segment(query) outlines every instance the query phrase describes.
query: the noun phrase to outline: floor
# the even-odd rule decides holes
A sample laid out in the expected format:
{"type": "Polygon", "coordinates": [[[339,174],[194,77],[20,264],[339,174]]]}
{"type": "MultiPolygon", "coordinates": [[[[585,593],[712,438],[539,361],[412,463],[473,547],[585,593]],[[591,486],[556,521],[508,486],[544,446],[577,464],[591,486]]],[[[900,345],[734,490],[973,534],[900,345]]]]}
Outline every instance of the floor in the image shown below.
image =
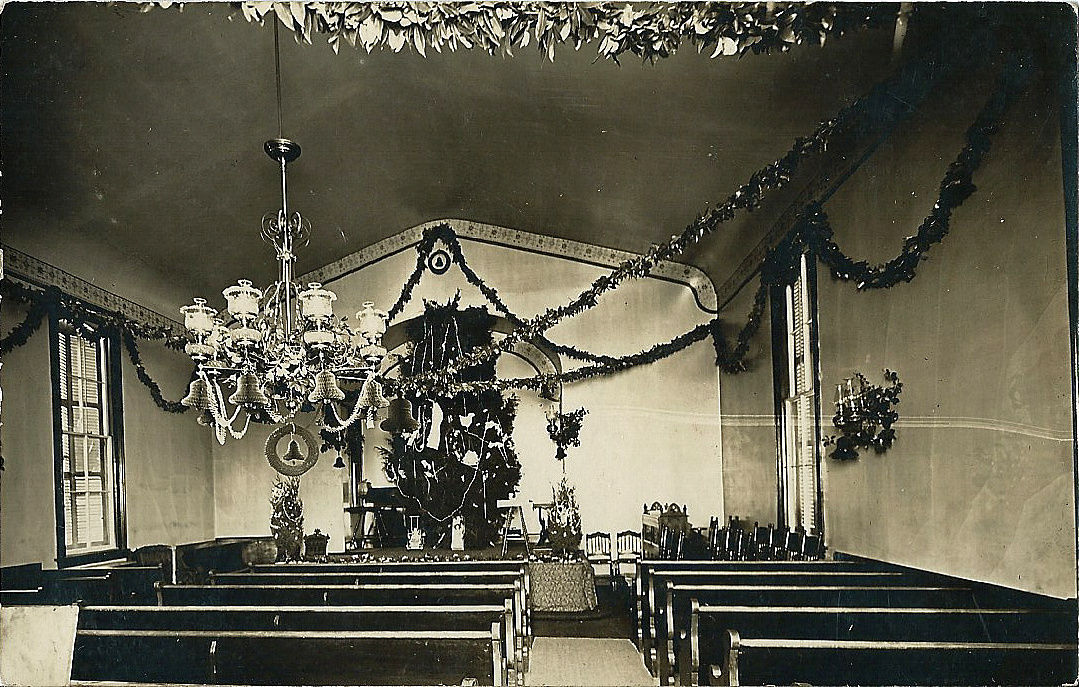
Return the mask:
{"type": "Polygon", "coordinates": [[[534,640],[526,683],[529,687],[578,685],[584,687],[615,685],[651,687],[654,683],[632,641],[634,614],[629,589],[624,586],[606,584],[606,580],[597,579],[597,599],[599,606],[596,612],[577,616],[548,614],[533,619],[534,640]]]}
{"type": "Polygon", "coordinates": [[[535,637],[531,652],[530,668],[525,681],[529,687],[578,685],[584,687],[616,685],[652,687],[654,681],[644,666],[641,656],[631,641],[626,639],[569,637],[535,637]]]}

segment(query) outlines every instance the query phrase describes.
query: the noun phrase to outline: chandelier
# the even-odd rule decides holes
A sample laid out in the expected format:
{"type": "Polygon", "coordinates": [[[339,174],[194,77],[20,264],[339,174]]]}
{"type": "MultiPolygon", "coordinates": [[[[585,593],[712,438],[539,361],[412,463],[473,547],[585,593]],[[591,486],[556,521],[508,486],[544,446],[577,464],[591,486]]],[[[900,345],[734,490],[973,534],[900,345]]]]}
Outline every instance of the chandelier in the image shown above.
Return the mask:
{"type": "MultiPolygon", "coordinates": [[[[381,340],[386,330],[387,313],[375,308],[372,302],[363,303],[352,324],[332,311],[337,295],[318,283],[301,284],[294,276],[296,249],[308,243],[311,225],[297,212],[290,213],[287,201],[287,166],[301,155],[300,145],[280,136],[265,142],[265,152],[280,168],[281,209],[263,217],[261,237],[275,249],[279,278],[264,289],[243,278],[222,292],[227,308],[219,312],[200,297],[180,309],[189,338],[184,350],[197,366],[183,405],[200,411],[199,423],[213,428],[221,445],[229,435],[238,439],[245,435],[252,419],[293,428],[286,435],[301,438],[295,419],[300,412],[312,411],[320,429],[339,433],[363,417],[372,427],[378,410],[388,405],[376,376],[387,353],[381,340]],[[339,384],[342,380],[362,384],[361,391],[352,409],[339,413],[335,404],[347,398],[339,384]]],[[[274,21],[278,116],[280,132],[280,57],[274,21]]],[[[298,451],[294,437],[287,458],[297,458],[298,451]]]]}

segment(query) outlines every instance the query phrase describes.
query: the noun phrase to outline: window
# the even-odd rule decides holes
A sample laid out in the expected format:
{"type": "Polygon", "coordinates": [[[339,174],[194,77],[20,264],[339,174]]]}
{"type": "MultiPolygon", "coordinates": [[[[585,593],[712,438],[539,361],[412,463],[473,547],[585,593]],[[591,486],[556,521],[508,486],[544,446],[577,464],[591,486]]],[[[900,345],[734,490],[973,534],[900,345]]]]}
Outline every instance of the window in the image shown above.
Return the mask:
{"type": "Polygon", "coordinates": [[[108,557],[124,547],[123,488],[121,400],[119,390],[117,350],[112,339],[85,325],[74,326],[67,322],[53,318],[53,339],[54,425],[58,562],[62,564],[108,557]]]}
{"type": "Polygon", "coordinates": [[[796,283],[773,289],[773,341],[779,452],[778,463],[779,518],[780,524],[818,534],[822,525],[820,502],[820,426],[817,347],[815,275],[812,258],[803,253],[796,283]]]}

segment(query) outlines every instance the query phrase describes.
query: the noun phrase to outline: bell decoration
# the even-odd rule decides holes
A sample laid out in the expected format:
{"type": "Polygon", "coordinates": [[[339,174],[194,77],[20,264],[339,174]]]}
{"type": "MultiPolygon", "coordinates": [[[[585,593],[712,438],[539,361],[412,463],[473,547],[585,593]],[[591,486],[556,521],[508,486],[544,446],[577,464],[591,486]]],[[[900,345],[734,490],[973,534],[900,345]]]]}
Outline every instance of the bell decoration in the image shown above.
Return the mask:
{"type": "Polygon", "coordinates": [[[316,403],[326,401],[340,401],[345,399],[345,395],[338,385],[337,379],[333,373],[327,370],[324,370],[317,373],[314,380],[315,385],[313,390],[308,397],[309,402],[316,403]]]}
{"type": "Polygon", "coordinates": [[[241,405],[247,408],[264,408],[270,405],[269,401],[261,389],[258,378],[254,373],[249,372],[241,375],[237,382],[237,387],[235,393],[229,398],[229,402],[235,405],[241,405]]]}
{"type": "Polygon", "coordinates": [[[301,461],[305,460],[305,456],[301,451],[297,441],[293,438],[289,443],[284,459],[290,461],[301,461]]]}
{"type": "Polygon", "coordinates": [[[181,404],[186,407],[194,408],[201,411],[208,411],[211,407],[213,403],[213,396],[209,385],[205,378],[198,377],[190,382],[188,393],[181,401],[181,404]]]}
{"type": "Polygon", "coordinates": [[[390,403],[383,394],[382,386],[374,377],[369,377],[364,383],[361,389],[360,400],[361,407],[377,410],[388,407],[390,403]]]}
{"type": "Polygon", "coordinates": [[[389,403],[387,417],[380,425],[380,429],[391,434],[409,434],[419,429],[419,424],[413,416],[411,401],[403,398],[394,398],[389,403]]]}
{"type": "Polygon", "coordinates": [[[346,467],[343,458],[342,453],[338,451],[333,467],[337,469],[342,469],[346,467]]]}

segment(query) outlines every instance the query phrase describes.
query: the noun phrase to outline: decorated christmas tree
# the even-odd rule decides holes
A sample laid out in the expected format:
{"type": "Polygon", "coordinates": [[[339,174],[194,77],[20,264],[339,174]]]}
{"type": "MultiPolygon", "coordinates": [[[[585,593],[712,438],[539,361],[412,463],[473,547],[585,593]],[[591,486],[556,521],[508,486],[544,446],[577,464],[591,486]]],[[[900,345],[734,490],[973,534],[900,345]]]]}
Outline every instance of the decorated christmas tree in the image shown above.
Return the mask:
{"type": "Polygon", "coordinates": [[[271,509],[270,529],[278,548],[277,561],[299,560],[303,537],[303,504],[299,494],[300,478],[278,479],[272,484],[270,497],[271,509]]]}
{"type": "MultiPolygon", "coordinates": [[[[495,391],[467,392],[448,389],[409,396],[420,428],[415,433],[394,436],[388,449],[382,450],[386,475],[417,508],[428,545],[449,548],[453,516],[460,514],[464,519],[466,548],[485,547],[496,541],[504,519],[495,504],[515,492],[522,473],[511,438],[518,400],[495,391]]],[[[426,303],[425,315],[410,324],[408,334],[415,345],[401,368],[407,376],[444,368],[447,363],[479,346],[490,344],[493,318],[483,307],[458,308],[458,297],[443,305],[426,303]]],[[[495,379],[495,359],[461,371],[457,381],[481,381],[495,379]]]]}

